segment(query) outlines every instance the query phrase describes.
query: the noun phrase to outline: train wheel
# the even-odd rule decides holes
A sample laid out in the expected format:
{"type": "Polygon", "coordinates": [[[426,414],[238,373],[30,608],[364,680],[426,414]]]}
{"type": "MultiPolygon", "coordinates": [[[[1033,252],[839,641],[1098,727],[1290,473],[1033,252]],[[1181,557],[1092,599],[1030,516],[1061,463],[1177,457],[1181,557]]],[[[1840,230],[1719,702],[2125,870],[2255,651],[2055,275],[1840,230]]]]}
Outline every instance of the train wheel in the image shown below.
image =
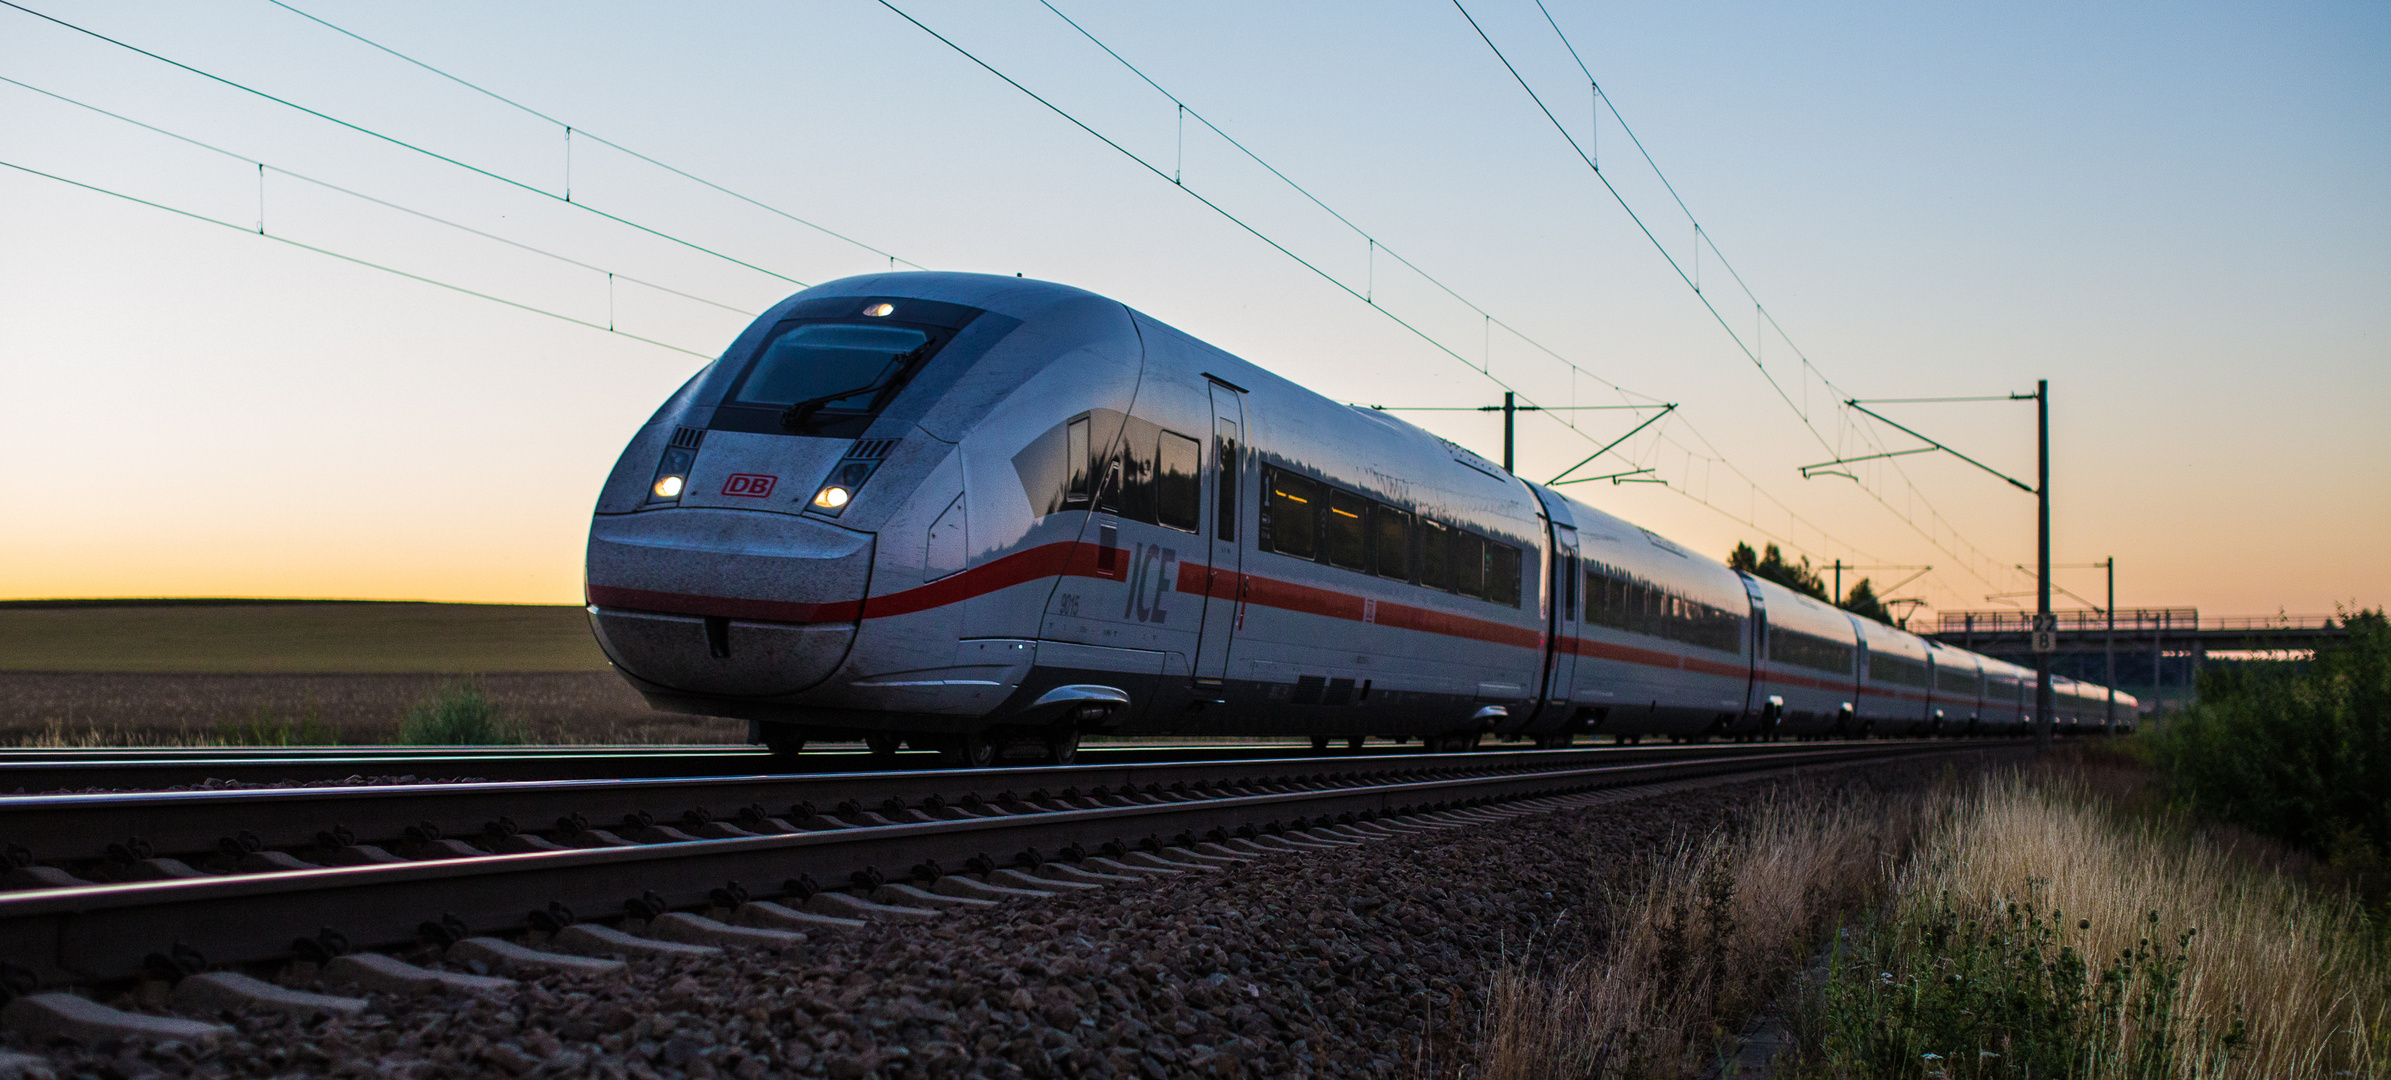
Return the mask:
{"type": "Polygon", "coordinates": [[[1080,733],[1075,729],[1067,729],[1048,738],[1046,742],[1046,756],[1051,763],[1057,765],[1068,765],[1074,763],[1080,740],[1080,733]]]}
{"type": "Polygon", "coordinates": [[[864,742],[873,758],[884,761],[891,760],[896,756],[902,739],[901,735],[891,732],[876,732],[865,735],[864,742]]]}
{"type": "Polygon", "coordinates": [[[942,738],[938,747],[943,764],[952,768],[986,768],[994,765],[998,757],[999,746],[983,734],[963,733],[942,738]]]}
{"type": "Polygon", "coordinates": [[[801,733],[792,727],[776,724],[761,725],[760,740],[776,758],[795,758],[800,754],[807,741],[801,733]]]}

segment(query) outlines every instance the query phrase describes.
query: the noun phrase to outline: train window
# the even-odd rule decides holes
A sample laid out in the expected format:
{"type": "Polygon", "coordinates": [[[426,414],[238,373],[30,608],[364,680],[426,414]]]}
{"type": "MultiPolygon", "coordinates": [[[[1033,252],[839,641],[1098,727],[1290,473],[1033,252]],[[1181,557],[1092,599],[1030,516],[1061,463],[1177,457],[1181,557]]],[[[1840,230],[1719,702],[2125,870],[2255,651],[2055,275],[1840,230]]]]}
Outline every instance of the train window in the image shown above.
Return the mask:
{"type": "Polygon", "coordinates": [[[1234,542],[1237,538],[1236,525],[1239,466],[1237,431],[1235,422],[1226,418],[1216,418],[1215,450],[1218,494],[1216,516],[1216,536],[1220,539],[1234,542]]]}
{"type": "Polygon", "coordinates": [[[1120,454],[1111,452],[1095,463],[1097,468],[1095,506],[1099,512],[1118,515],[1123,511],[1123,465],[1120,454]]]}
{"type": "Polygon", "coordinates": [[[1909,686],[1924,689],[1930,685],[1927,665],[1924,661],[1913,658],[1881,653],[1871,654],[1869,668],[1869,679],[1875,682],[1909,686]]]}
{"type": "Polygon", "coordinates": [[[1419,582],[1422,586],[1447,591],[1451,590],[1449,530],[1443,525],[1423,520],[1419,524],[1419,582]]]}
{"type": "Polygon", "coordinates": [[[1158,523],[1156,506],[1158,464],[1157,459],[1161,430],[1150,422],[1132,415],[1124,424],[1122,493],[1120,512],[1122,516],[1149,523],[1158,523]]]}
{"type": "Polygon", "coordinates": [[[1624,628],[1623,597],[1617,581],[1589,565],[1585,571],[1587,620],[1601,626],[1611,628],[1624,628]]]}
{"type": "Polygon", "coordinates": [[[1452,535],[1454,591],[1463,595],[1481,599],[1486,597],[1486,541],[1482,537],[1456,529],[1452,535]]]}
{"type": "Polygon", "coordinates": [[[1303,559],[1316,559],[1318,555],[1319,513],[1323,501],[1321,485],[1309,479],[1271,468],[1265,475],[1266,488],[1261,521],[1261,544],[1263,548],[1303,559]]]}
{"type": "Polygon", "coordinates": [[[927,353],[932,338],[926,332],[901,326],[810,323],[789,327],[763,348],[730,396],[733,405],[785,408],[781,426],[792,431],[814,431],[829,414],[871,413],[888,390],[899,384],[908,367],[927,353]]]}
{"type": "Polygon", "coordinates": [[[1159,475],[1156,482],[1157,516],[1160,525],[1195,533],[1200,527],[1201,497],[1199,476],[1201,449],[1198,440],[1164,430],[1160,435],[1159,456],[1159,475]]]}
{"type": "Polygon", "coordinates": [[[1082,417],[1070,421],[1067,427],[1065,507],[1084,507],[1089,504],[1091,496],[1092,467],[1089,442],[1090,418],[1082,417]]]}
{"type": "Polygon", "coordinates": [[[1945,693],[1972,697],[1977,695],[1979,689],[1977,672],[1971,669],[1955,667],[1943,667],[1938,665],[1935,672],[1936,688],[1945,693]]]}
{"type": "MultiPolygon", "coordinates": [[[[1590,563],[1584,577],[1586,619],[1593,624],[1736,654],[1743,652],[1744,616],[1738,612],[1678,596],[1665,589],[1630,579],[1624,573],[1590,563]]],[[[1849,661],[1846,655],[1843,670],[1848,673],[1849,661]]]]}
{"type": "Polygon", "coordinates": [[[1852,675],[1854,647],[1831,639],[1773,626],[1769,631],[1768,656],[1772,661],[1845,676],[1852,675]]]}
{"type": "Polygon", "coordinates": [[[1517,608],[1521,604],[1523,589],[1522,575],[1523,565],[1520,549],[1490,541],[1487,545],[1487,597],[1490,601],[1517,608]]]}
{"type": "Polygon", "coordinates": [[[1331,489],[1329,493],[1327,525],[1327,561],[1339,567],[1367,571],[1369,567],[1369,540],[1367,515],[1370,507],[1369,500],[1341,490],[1331,489]]]}
{"type": "Polygon", "coordinates": [[[1374,538],[1376,572],[1381,576],[1409,581],[1411,577],[1411,563],[1409,548],[1412,518],[1408,513],[1385,505],[1377,505],[1372,508],[1372,530],[1374,538]]]}

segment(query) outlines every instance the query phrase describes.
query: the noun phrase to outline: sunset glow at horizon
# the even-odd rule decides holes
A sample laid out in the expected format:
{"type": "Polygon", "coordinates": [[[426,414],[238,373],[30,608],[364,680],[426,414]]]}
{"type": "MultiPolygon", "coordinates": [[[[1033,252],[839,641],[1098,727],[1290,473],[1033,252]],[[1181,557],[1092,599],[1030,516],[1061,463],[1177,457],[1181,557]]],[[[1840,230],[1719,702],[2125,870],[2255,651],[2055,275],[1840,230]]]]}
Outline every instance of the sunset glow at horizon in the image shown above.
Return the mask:
{"type": "MultiPolygon", "coordinates": [[[[1952,456],[1920,453],[1804,480],[1801,466],[1918,444],[1838,400],[2002,396],[2051,383],[2056,607],[2103,599],[2098,559],[2116,557],[2118,605],[2307,615],[2391,603],[2391,67],[2391,10],[2379,5],[1837,9],[1548,6],[1669,184],[1664,187],[1532,3],[1471,2],[1469,11],[1603,172],[1599,179],[1450,5],[1061,9],[1201,115],[1183,121],[1175,105],[1039,5],[898,4],[1112,141],[1105,144],[878,5],[680,7],[302,2],[294,6],[573,125],[575,134],[260,0],[186,5],[45,0],[44,13],[355,125],[347,128],[14,10],[0,19],[0,438],[18,496],[0,520],[0,599],[198,596],[580,603],[582,549],[598,487],[641,422],[759,312],[807,284],[912,265],[1052,280],[1109,296],[1341,402],[1402,407],[1494,404],[1507,383],[1541,405],[1679,404],[1588,473],[1650,468],[1665,483],[1573,485],[1569,493],[1720,561],[1741,541],[1891,585],[1941,611],[2033,605],[2034,498],[1952,456]],[[1207,120],[1351,222],[1344,225],[1225,142],[1207,120]],[[637,160],[589,132],[772,209],[637,160]]],[[[2013,478],[2034,476],[2031,401],[1870,405],[2013,478]]],[[[1542,482],[1652,413],[1557,411],[1519,416],[1519,473],[1542,482]]],[[[1410,411],[1404,418],[1498,459],[1499,415],[1410,411]]]]}

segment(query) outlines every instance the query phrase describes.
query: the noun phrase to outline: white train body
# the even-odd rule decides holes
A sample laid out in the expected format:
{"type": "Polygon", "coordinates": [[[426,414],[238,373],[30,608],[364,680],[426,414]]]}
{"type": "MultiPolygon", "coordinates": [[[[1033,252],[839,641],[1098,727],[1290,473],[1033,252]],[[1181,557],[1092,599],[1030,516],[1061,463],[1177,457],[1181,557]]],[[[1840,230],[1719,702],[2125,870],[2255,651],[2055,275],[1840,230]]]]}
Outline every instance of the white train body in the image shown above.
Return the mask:
{"type": "MultiPolygon", "coordinates": [[[[1025,738],[1081,731],[1473,738],[1479,734],[1717,735],[2014,732],[2031,713],[2031,673],[1866,620],[1743,574],[1490,463],[1389,415],[1339,405],[1110,300],[1050,283],[972,274],[869,275],[816,286],[773,307],[666,403],[629,444],[600,497],[588,545],[586,592],[595,632],[616,667],[658,708],[752,719],[775,738],[1025,738]]],[[[2060,715],[2098,726],[2097,688],[2067,687],[2060,715]]]]}

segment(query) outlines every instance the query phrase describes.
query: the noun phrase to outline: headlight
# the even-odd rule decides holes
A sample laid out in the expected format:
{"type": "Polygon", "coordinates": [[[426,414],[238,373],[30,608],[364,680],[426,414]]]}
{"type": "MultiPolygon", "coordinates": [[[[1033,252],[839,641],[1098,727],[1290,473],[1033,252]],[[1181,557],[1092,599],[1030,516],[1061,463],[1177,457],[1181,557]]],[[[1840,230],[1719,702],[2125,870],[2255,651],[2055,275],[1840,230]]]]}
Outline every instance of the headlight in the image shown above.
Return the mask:
{"type": "Polygon", "coordinates": [[[697,452],[695,447],[676,445],[665,449],[651,486],[652,498],[659,500],[676,500],[683,492],[697,452]]]}
{"type": "Polygon", "coordinates": [[[809,511],[835,517],[841,513],[876,469],[877,462],[845,459],[827,477],[810,501],[809,511]]]}

